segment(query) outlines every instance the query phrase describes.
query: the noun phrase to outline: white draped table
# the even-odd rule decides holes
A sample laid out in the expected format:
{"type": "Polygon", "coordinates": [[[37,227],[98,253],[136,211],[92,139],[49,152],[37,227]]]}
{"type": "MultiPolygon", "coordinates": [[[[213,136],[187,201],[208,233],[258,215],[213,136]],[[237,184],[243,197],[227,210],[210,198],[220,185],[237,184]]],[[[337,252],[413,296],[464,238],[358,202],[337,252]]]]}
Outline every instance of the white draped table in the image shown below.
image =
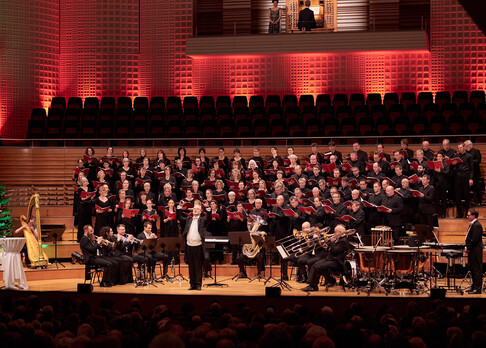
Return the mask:
{"type": "Polygon", "coordinates": [[[2,245],[4,252],[2,255],[3,263],[2,261],[3,277],[6,289],[19,289],[27,290],[28,288],[27,281],[23,267],[20,253],[25,243],[25,238],[14,237],[12,238],[0,238],[0,245],[2,245]],[[19,283],[17,287],[15,284],[16,280],[19,283]]]}

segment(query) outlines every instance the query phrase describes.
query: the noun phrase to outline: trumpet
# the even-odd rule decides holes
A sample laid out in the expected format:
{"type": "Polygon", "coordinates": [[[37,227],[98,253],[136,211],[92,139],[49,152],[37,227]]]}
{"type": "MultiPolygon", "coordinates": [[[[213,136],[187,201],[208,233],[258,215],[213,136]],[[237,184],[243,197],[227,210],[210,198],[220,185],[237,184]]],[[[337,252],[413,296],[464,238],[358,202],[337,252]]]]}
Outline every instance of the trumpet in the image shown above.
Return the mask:
{"type": "Polygon", "coordinates": [[[134,235],[128,234],[124,234],[126,235],[115,235],[115,236],[117,239],[121,237],[121,241],[126,242],[137,243],[141,243],[141,240],[138,239],[133,236],[134,235]]]}
{"type": "Polygon", "coordinates": [[[102,240],[98,243],[101,245],[110,246],[114,246],[115,244],[115,242],[112,242],[103,238],[100,239],[102,240]]]}

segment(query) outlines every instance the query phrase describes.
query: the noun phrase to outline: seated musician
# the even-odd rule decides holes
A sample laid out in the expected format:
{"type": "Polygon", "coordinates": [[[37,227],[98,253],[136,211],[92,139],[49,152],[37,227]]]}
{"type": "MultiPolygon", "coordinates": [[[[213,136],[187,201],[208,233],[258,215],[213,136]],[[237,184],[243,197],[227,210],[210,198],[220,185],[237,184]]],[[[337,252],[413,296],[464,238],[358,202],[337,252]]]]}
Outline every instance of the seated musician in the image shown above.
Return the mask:
{"type": "MultiPolygon", "coordinates": [[[[134,236],[126,233],[126,227],[122,224],[120,224],[116,227],[117,231],[117,235],[114,236],[116,241],[116,246],[114,252],[114,254],[124,259],[130,258],[132,263],[137,263],[139,272],[144,264],[145,266],[148,260],[143,254],[139,254],[133,253],[139,245],[140,240],[135,240],[134,236]]],[[[131,269],[130,272],[131,275],[131,269]]]]}
{"type": "Polygon", "coordinates": [[[100,286],[105,287],[109,287],[113,286],[118,278],[118,264],[102,256],[97,255],[98,249],[100,249],[103,238],[94,236],[94,228],[90,225],[86,225],[84,228],[84,234],[80,241],[80,246],[83,256],[86,265],[93,265],[100,266],[104,268],[102,280],[100,286]]]}
{"type": "Polygon", "coordinates": [[[313,227],[312,228],[310,222],[304,222],[302,225],[302,232],[307,234],[307,236],[301,236],[298,240],[302,241],[302,246],[314,245],[311,251],[297,258],[298,273],[298,277],[297,282],[302,283],[308,282],[308,274],[307,269],[310,270],[313,264],[325,258],[327,251],[319,246],[313,239],[317,238],[317,234],[312,234],[312,232],[317,231],[324,225],[318,224],[313,227]]]}
{"type": "Polygon", "coordinates": [[[317,291],[320,275],[324,276],[326,281],[326,285],[332,286],[337,282],[330,272],[334,271],[344,271],[344,265],[345,257],[350,247],[350,245],[346,236],[345,235],[346,228],[340,224],[335,227],[333,237],[329,239],[328,243],[325,245],[328,252],[324,258],[314,263],[310,269],[309,280],[309,285],[301,290],[308,291],[317,291]]]}
{"type": "MultiPolygon", "coordinates": [[[[24,229],[28,229],[33,235],[38,242],[38,233],[36,227],[36,220],[34,215],[32,215],[26,225],[23,225],[14,231],[13,236],[17,236],[24,237],[25,231],[24,233],[24,229]]],[[[26,266],[30,267],[31,262],[27,251],[27,242],[23,247],[21,251],[24,254],[26,266]]]]}
{"type": "MultiPolygon", "coordinates": [[[[167,275],[169,260],[168,255],[164,253],[153,251],[145,251],[141,254],[148,258],[147,267],[150,275],[154,270],[154,266],[157,261],[163,261],[163,276],[167,275]]],[[[150,221],[145,221],[143,225],[144,230],[136,238],[142,241],[148,239],[157,239],[156,234],[152,233],[152,225],[150,221]]]]}
{"type": "Polygon", "coordinates": [[[116,284],[124,285],[124,284],[133,282],[132,269],[133,261],[130,257],[121,254],[117,247],[118,238],[114,236],[112,228],[109,226],[103,226],[100,230],[100,234],[103,239],[102,244],[100,250],[100,254],[107,259],[116,263],[119,270],[118,274],[118,278],[115,283],[116,284]]]}
{"type": "MultiPolygon", "coordinates": [[[[262,274],[261,273],[265,271],[265,254],[263,249],[259,249],[258,253],[255,255],[245,255],[243,252],[237,257],[236,262],[238,264],[240,273],[238,275],[239,278],[248,278],[247,273],[246,275],[245,265],[249,262],[254,258],[256,259],[257,269],[258,275],[257,273],[257,278],[261,278],[262,274]]],[[[251,232],[251,235],[260,236],[265,236],[267,232],[261,231],[251,232]]],[[[249,217],[248,222],[248,228],[250,231],[253,225],[249,220],[252,220],[249,217]]]]}

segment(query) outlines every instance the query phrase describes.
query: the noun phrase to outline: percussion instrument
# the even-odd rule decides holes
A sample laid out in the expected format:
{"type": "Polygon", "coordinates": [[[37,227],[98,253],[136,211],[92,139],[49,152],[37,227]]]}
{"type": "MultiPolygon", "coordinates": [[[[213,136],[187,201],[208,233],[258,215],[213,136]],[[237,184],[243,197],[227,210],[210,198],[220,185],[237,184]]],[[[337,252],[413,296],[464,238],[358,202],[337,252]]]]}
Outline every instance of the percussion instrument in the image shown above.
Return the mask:
{"type": "Polygon", "coordinates": [[[382,246],[391,247],[393,244],[392,230],[390,227],[386,226],[377,226],[373,228],[371,228],[371,244],[373,245],[377,245],[379,240],[379,246],[382,246]],[[380,236],[382,236],[381,240],[380,236]]]}

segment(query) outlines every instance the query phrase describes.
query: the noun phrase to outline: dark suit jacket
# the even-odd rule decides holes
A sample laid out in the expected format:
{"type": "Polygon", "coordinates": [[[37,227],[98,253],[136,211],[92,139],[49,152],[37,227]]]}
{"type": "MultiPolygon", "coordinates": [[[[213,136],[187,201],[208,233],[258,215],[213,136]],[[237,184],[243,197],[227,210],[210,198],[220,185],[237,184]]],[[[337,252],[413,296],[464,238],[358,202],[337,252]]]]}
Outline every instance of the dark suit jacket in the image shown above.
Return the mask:
{"type": "Polygon", "coordinates": [[[419,200],[418,209],[419,207],[419,213],[428,214],[433,214],[433,207],[435,191],[434,187],[429,184],[425,189],[422,185],[422,187],[420,187],[418,191],[424,194],[424,198],[420,197],[419,200]]]}
{"type": "Polygon", "coordinates": [[[483,244],[482,239],[483,229],[481,224],[477,219],[471,226],[467,234],[466,241],[466,247],[468,251],[472,251],[481,252],[482,254],[483,244]]]}
{"type": "Polygon", "coordinates": [[[85,235],[84,234],[80,240],[80,247],[84,258],[88,264],[89,264],[94,261],[94,259],[97,255],[97,249],[101,247],[100,246],[97,242],[93,242],[85,235]]]}
{"type": "Polygon", "coordinates": [[[383,199],[382,204],[393,211],[390,213],[383,213],[385,218],[385,223],[389,223],[390,227],[394,227],[401,226],[401,212],[403,208],[403,201],[401,197],[394,195],[389,198],[386,194],[383,199]]]}
{"type": "Polygon", "coordinates": [[[308,8],[305,8],[299,12],[298,29],[301,30],[305,27],[306,31],[310,31],[312,28],[316,28],[316,23],[314,15],[314,12],[308,8]]]}

